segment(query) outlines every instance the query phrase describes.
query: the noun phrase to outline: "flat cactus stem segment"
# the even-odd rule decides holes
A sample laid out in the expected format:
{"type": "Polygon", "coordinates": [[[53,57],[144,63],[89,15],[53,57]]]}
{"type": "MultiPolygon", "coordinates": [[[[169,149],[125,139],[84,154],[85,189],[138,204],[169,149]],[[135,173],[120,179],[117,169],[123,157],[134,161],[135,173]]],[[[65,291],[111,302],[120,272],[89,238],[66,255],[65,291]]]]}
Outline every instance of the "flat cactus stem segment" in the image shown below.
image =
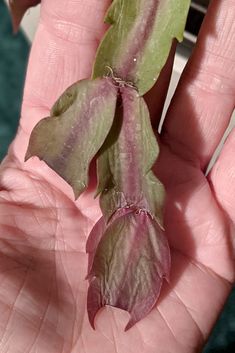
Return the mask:
{"type": "Polygon", "coordinates": [[[115,112],[117,95],[117,89],[112,83],[110,78],[92,80],[83,80],[69,87],[53,106],[50,117],[41,120],[32,131],[28,148],[26,155],[26,160],[33,156],[37,156],[55,171],[66,181],[72,186],[76,199],[88,185],[88,169],[91,161],[102,145],[112,125],[115,112]]]}
{"type": "Polygon", "coordinates": [[[143,98],[139,96],[135,90],[129,87],[121,87],[120,92],[122,102],[118,105],[112,128],[99,154],[97,168],[99,181],[98,190],[103,217],[96,224],[90,234],[87,243],[87,251],[89,255],[88,266],[88,274],[89,286],[87,304],[88,314],[90,322],[93,328],[96,314],[102,306],[109,305],[128,311],[130,315],[130,320],[125,330],[130,328],[149,313],[157,301],[164,277],[168,278],[170,269],[170,254],[167,240],[162,230],[163,224],[162,212],[164,199],[164,188],[154,175],[151,169],[158,156],[158,146],[151,125],[147,106],[143,98]]]}
{"type": "Polygon", "coordinates": [[[18,30],[22,19],[27,10],[31,7],[33,7],[41,3],[41,0],[9,0],[9,4],[11,13],[13,28],[14,33],[16,33],[18,30]]]}
{"type": "Polygon", "coordinates": [[[117,209],[134,205],[138,208],[145,210],[154,217],[163,229],[163,216],[162,216],[165,192],[163,186],[153,173],[151,169],[156,161],[159,151],[158,145],[152,129],[148,110],[147,106],[143,98],[139,96],[134,89],[127,87],[123,87],[120,91],[121,93],[122,103],[117,109],[113,125],[107,138],[99,153],[99,157],[97,162],[98,186],[98,193],[101,193],[100,200],[101,209],[107,221],[117,209]]]}
{"type": "Polygon", "coordinates": [[[183,33],[190,4],[190,0],[134,0],[130,1],[122,0],[114,0],[111,5],[106,17],[106,22],[111,25],[99,47],[96,58],[93,71],[93,78],[100,77],[104,75],[107,71],[107,67],[111,67],[115,75],[125,81],[132,82],[141,96],[151,89],[158,77],[161,70],[165,64],[170,51],[173,39],[175,38],[180,41],[183,39],[183,33]]]}
{"type": "Polygon", "coordinates": [[[90,285],[88,291],[87,307],[89,320],[93,328],[95,328],[94,322],[96,314],[103,306],[108,305],[113,306],[130,312],[130,319],[125,329],[126,330],[130,329],[133,325],[146,316],[153,308],[159,296],[164,276],[168,280],[170,267],[170,254],[168,244],[166,239],[157,223],[146,213],[141,211],[137,213],[135,210],[125,209],[120,217],[118,217],[107,226],[104,235],[96,234],[100,240],[96,249],[92,249],[91,254],[90,265],[88,277],[90,285]]]}

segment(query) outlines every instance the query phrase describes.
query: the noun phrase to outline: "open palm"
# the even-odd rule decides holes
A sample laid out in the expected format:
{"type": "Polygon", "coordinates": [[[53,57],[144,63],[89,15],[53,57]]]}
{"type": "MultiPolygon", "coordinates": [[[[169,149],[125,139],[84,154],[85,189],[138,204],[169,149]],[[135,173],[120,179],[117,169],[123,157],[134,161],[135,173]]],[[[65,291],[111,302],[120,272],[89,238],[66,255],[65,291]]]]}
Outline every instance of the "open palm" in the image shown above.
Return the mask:
{"type": "MultiPolygon", "coordinates": [[[[196,48],[182,78],[170,108],[160,137],[161,153],[155,168],[167,191],[165,226],[172,253],[172,266],[170,282],[165,283],[158,304],[147,317],[125,333],[124,328],[128,320],[128,314],[120,310],[107,307],[97,315],[95,332],[89,325],[86,310],[87,282],[85,278],[87,269],[86,240],[90,230],[100,215],[98,203],[93,197],[95,185],[94,175],[87,191],[75,203],[69,186],[42,162],[35,158],[23,163],[30,132],[38,120],[48,115],[51,106],[64,89],[76,80],[89,76],[97,45],[105,29],[101,22],[110,1],[88,0],[84,1],[46,0],[42,5],[41,20],[30,57],[19,131],[1,168],[0,181],[0,302],[1,321],[0,328],[0,353],[134,353],[195,352],[203,345],[229,293],[235,276],[233,247],[235,192],[235,168],[232,151],[235,146],[235,133],[231,134],[224,147],[223,152],[207,178],[203,172],[224,132],[234,107],[235,87],[235,73],[233,65],[235,58],[235,34],[234,27],[235,5],[233,0],[213,0],[196,48]]],[[[154,124],[163,102],[156,92],[165,90],[171,59],[170,57],[164,75],[147,98],[150,105],[154,124]]]]}

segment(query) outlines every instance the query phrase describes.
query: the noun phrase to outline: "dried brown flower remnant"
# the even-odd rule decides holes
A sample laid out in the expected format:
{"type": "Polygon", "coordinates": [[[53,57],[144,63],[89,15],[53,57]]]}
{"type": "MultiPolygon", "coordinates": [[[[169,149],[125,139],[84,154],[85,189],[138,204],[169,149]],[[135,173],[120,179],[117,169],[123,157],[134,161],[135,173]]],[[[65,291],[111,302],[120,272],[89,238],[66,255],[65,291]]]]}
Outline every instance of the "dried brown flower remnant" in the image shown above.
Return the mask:
{"type": "Polygon", "coordinates": [[[13,29],[15,33],[18,31],[20,23],[24,15],[29,8],[37,5],[42,2],[40,1],[42,0],[9,0],[9,4],[11,12],[13,27],[13,29]]]}

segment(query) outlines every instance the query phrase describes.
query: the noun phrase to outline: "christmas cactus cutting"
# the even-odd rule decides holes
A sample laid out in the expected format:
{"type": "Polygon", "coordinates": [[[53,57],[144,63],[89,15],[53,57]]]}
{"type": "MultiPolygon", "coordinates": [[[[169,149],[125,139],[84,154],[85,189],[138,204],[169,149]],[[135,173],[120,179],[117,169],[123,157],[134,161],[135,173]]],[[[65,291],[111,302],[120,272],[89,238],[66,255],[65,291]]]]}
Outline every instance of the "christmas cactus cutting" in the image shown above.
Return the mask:
{"type": "MultiPolygon", "coordinates": [[[[88,272],[87,279],[89,283],[87,302],[88,315],[91,325],[95,328],[95,315],[102,306],[109,305],[128,311],[131,317],[125,329],[130,328],[149,313],[157,301],[164,278],[169,280],[170,268],[170,253],[163,225],[164,187],[151,170],[158,157],[159,148],[151,126],[148,109],[143,97],[155,83],[168,57],[173,39],[182,40],[184,28],[190,3],[190,0],[113,0],[104,20],[110,25],[98,49],[91,79],[83,80],[75,83],[64,92],[51,109],[50,116],[41,120],[32,131],[25,160],[37,155],[64,179],[73,189],[76,199],[84,191],[88,184],[88,170],[92,159],[96,158],[98,182],[96,196],[99,196],[102,216],[89,235],[86,248],[88,255],[88,272]]],[[[35,1],[14,0],[15,8],[20,9],[35,5],[35,1]]],[[[17,14],[12,6],[13,19],[17,14]]]]}

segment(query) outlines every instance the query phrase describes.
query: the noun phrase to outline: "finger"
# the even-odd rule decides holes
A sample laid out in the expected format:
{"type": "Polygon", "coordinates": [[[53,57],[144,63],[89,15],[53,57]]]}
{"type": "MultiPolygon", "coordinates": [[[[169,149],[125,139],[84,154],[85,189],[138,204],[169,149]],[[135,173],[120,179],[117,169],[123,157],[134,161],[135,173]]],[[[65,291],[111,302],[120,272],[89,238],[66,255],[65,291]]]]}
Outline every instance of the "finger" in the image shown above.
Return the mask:
{"type": "Polygon", "coordinates": [[[39,25],[32,48],[27,71],[19,133],[12,147],[14,153],[22,163],[28,143],[28,139],[31,131],[38,121],[44,117],[48,116],[50,110],[55,101],[67,87],[76,81],[90,76],[95,53],[100,40],[106,28],[103,22],[104,15],[111,0],[90,0],[85,1],[77,0],[47,0],[42,2],[41,14],[39,25]]]}
{"type": "Polygon", "coordinates": [[[235,215],[234,211],[235,203],[235,165],[234,161],[235,141],[235,129],[230,134],[226,142],[218,159],[208,177],[210,181],[214,191],[216,197],[222,207],[235,225],[235,215]]]}
{"type": "MultiPolygon", "coordinates": [[[[42,3],[41,16],[38,30],[30,57],[24,94],[23,112],[30,106],[42,107],[49,110],[60,94],[70,85],[77,80],[90,76],[95,52],[105,29],[103,22],[104,14],[110,1],[106,0],[101,2],[98,0],[89,1],[69,0],[60,0],[59,2],[54,0],[47,0],[42,3]]],[[[23,119],[25,118],[23,113],[23,119]]]]}
{"type": "Polygon", "coordinates": [[[234,64],[235,56],[235,4],[234,0],[213,0],[210,6],[208,12],[200,33],[196,47],[183,75],[178,87],[167,115],[162,134],[163,142],[167,143],[174,152],[184,158],[199,164],[202,169],[206,167],[215,149],[222,137],[229,122],[234,107],[235,85],[235,68],[234,64]]]}

